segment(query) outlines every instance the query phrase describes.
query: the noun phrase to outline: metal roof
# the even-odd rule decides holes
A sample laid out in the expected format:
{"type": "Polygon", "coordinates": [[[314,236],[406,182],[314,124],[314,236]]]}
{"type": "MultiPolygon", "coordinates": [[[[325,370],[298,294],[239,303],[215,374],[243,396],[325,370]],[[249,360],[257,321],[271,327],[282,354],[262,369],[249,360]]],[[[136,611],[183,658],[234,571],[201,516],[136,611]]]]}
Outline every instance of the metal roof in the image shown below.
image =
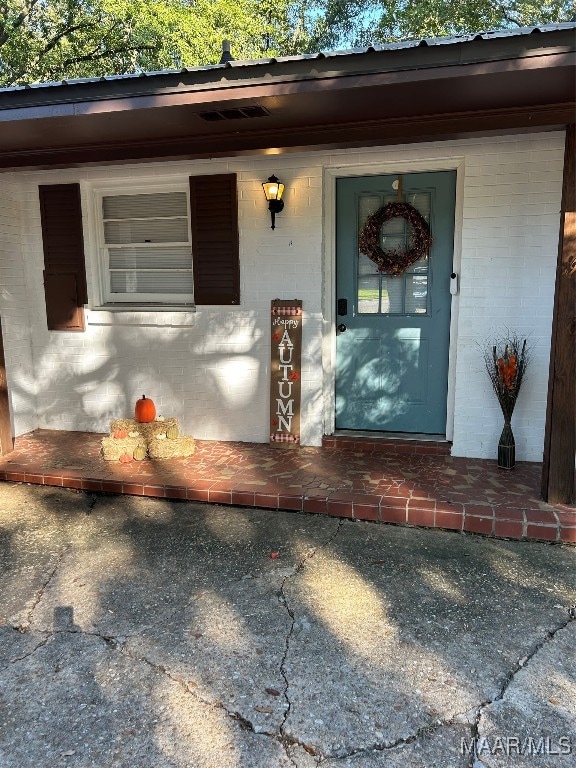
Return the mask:
{"type": "Polygon", "coordinates": [[[41,83],[36,83],[0,88],[0,95],[25,91],[45,89],[54,89],[65,86],[147,79],[187,73],[191,74],[229,69],[238,69],[294,62],[320,60],[341,57],[354,57],[372,53],[388,52],[412,49],[454,45],[505,38],[525,37],[529,35],[559,31],[576,30],[576,22],[568,22],[541,26],[491,30],[446,37],[427,38],[372,45],[366,47],[291,56],[243,60],[232,60],[222,64],[208,65],[115,75],[61,80],[41,83]]]}

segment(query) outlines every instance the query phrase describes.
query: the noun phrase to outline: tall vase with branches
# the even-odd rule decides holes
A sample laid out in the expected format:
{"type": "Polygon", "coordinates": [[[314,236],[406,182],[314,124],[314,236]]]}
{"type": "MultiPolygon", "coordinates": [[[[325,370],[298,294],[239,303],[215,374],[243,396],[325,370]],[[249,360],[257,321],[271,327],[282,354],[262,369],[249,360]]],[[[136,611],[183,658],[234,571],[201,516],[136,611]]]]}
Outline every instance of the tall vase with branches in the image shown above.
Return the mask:
{"type": "Polygon", "coordinates": [[[515,441],[511,426],[511,420],[525,373],[529,360],[529,352],[526,339],[522,341],[516,333],[509,333],[504,336],[500,337],[484,349],[484,360],[486,369],[502,411],[504,419],[504,425],[498,445],[498,467],[505,469],[512,469],[515,464],[515,441]]]}

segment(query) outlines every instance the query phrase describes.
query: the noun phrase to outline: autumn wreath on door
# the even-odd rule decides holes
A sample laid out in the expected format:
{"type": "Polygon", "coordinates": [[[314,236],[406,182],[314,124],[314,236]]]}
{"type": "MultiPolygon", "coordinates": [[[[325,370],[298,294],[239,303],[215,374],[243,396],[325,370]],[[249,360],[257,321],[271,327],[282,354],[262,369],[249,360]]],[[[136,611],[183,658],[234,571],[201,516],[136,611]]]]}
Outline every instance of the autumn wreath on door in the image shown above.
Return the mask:
{"type": "Polygon", "coordinates": [[[360,231],[358,240],[359,250],[374,262],[378,266],[378,271],[395,275],[401,275],[410,266],[428,255],[432,240],[428,223],[415,207],[405,202],[397,201],[388,203],[367,218],[365,225],[360,231]],[[395,218],[403,218],[411,227],[411,232],[406,247],[401,246],[393,249],[383,249],[381,245],[381,231],[383,224],[395,218]]]}

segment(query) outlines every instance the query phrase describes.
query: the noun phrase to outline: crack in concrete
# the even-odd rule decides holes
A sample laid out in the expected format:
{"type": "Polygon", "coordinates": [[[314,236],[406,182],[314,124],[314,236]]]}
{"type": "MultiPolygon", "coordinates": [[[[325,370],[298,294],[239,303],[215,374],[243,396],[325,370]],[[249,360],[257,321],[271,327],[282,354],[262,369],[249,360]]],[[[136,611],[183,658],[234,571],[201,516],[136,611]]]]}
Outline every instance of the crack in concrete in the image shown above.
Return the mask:
{"type": "Polygon", "coordinates": [[[283,578],[279,593],[279,603],[283,605],[292,621],[285,639],[285,649],[280,665],[280,672],[284,681],[284,698],[287,706],[279,730],[282,743],[289,761],[297,768],[297,764],[289,753],[289,746],[300,745],[309,755],[318,756],[315,748],[285,733],[285,728],[292,706],[288,693],[290,684],[286,667],[287,658],[290,651],[290,645],[296,621],[295,614],[289,604],[284,591],[287,582],[303,570],[307,562],[315,556],[318,550],[329,545],[337,538],[345,519],[340,519],[335,530],[325,542],[316,547],[310,548],[291,574],[283,578]]]}
{"type": "Polygon", "coordinates": [[[481,765],[476,751],[479,734],[479,725],[483,709],[491,704],[500,700],[504,697],[508,688],[513,681],[517,673],[531,661],[545,645],[552,641],[557,632],[564,628],[576,619],[576,610],[570,610],[568,619],[560,625],[553,629],[548,631],[542,641],[536,644],[529,654],[525,656],[512,672],[508,675],[497,695],[492,699],[481,702],[478,707],[463,713],[456,713],[451,718],[421,727],[413,734],[407,737],[398,739],[392,742],[377,743],[339,755],[321,755],[317,765],[320,765],[328,760],[337,761],[348,759],[355,756],[377,751],[383,752],[408,745],[413,743],[425,734],[436,731],[444,727],[469,725],[473,742],[473,753],[470,757],[470,768],[474,765],[481,765]],[[474,713],[473,723],[467,723],[457,718],[467,717],[469,711],[474,713]]]}
{"type": "Polygon", "coordinates": [[[244,729],[256,735],[266,736],[278,742],[284,749],[288,759],[294,767],[299,768],[290,753],[290,747],[297,745],[301,747],[310,755],[317,756],[315,748],[285,733],[284,726],[291,708],[291,702],[288,696],[289,681],[285,665],[290,648],[290,641],[293,634],[295,622],[295,616],[287,601],[284,591],[287,581],[299,573],[320,548],[325,547],[332,543],[338,535],[345,520],[338,521],[336,529],[325,542],[316,547],[310,548],[291,573],[283,578],[278,595],[278,602],[284,606],[291,619],[290,626],[285,641],[285,649],[280,664],[280,671],[285,684],[284,695],[287,707],[278,731],[267,731],[256,725],[239,712],[226,706],[224,702],[217,700],[208,700],[201,696],[183,680],[174,674],[166,666],[154,662],[145,657],[137,656],[126,649],[123,644],[116,643],[116,639],[98,635],[127,658],[146,664],[155,670],[165,675],[171,680],[182,687],[186,692],[198,701],[210,707],[219,709],[236,722],[244,729]]]}
{"type": "MultiPolygon", "coordinates": [[[[44,639],[37,644],[33,649],[21,656],[15,657],[9,660],[8,664],[13,664],[27,659],[37,652],[41,648],[45,646],[51,639],[60,634],[75,634],[83,636],[94,637],[101,639],[106,645],[112,649],[117,649],[126,638],[119,639],[112,636],[108,636],[95,632],[91,632],[85,631],[79,628],[69,629],[52,629],[54,630],[44,629],[30,630],[30,628],[24,628],[20,625],[9,625],[9,628],[21,634],[30,634],[34,633],[45,635],[44,639]]],[[[7,665],[3,665],[3,669],[7,665]]]]}
{"type": "Polygon", "coordinates": [[[92,512],[98,501],[98,496],[95,494],[91,494],[88,498],[88,508],[86,511],[86,515],[89,516],[92,512]]]}
{"type": "MultiPolygon", "coordinates": [[[[131,661],[145,664],[155,671],[164,675],[170,680],[178,685],[189,695],[199,702],[212,709],[223,711],[228,717],[236,722],[244,730],[259,735],[271,738],[286,750],[284,741],[279,731],[265,731],[256,726],[239,712],[228,708],[221,700],[210,700],[203,697],[186,682],[168,669],[165,665],[154,662],[147,658],[132,653],[124,646],[129,636],[116,637],[95,632],[85,631],[79,628],[48,631],[44,630],[46,637],[28,653],[10,660],[9,664],[20,662],[29,658],[58,634],[75,634],[79,636],[95,637],[101,640],[112,650],[116,651],[131,661]]],[[[22,632],[21,628],[10,626],[15,631],[22,632]]],[[[289,757],[292,763],[297,768],[297,765],[289,757]]]]}
{"type": "MultiPolygon", "coordinates": [[[[5,664],[3,664],[0,668],[5,669],[10,665],[14,664],[27,659],[34,655],[38,650],[46,645],[53,636],[52,631],[47,633],[41,633],[47,635],[35,647],[23,655],[12,658],[5,664]]],[[[23,630],[19,627],[10,625],[9,628],[21,634],[30,634],[29,630],[23,630]]]]}
{"type": "MultiPolygon", "coordinates": [[[[445,726],[455,724],[451,720],[421,727],[414,735],[383,744],[378,743],[338,755],[322,755],[314,747],[295,737],[284,733],[283,728],[289,711],[288,709],[278,731],[266,731],[257,726],[239,712],[228,707],[221,700],[211,700],[202,696],[184,680],[173,673],[164,665],[133,653],[126,649],[125,644],[129,636],[113,636],[74,628],[76,629],[41,630],[47,636],[27,653],[9,660],[9,664],[17,663],[29,658],[58,634],[73,634],[101,639],[111,650],[117,651],[124,657],[137,662],[145,664],[155,671],[164,675],[183,689],[187,694],[208,707],[222,711],[239,725],[243,730],[273,739],[283,748],[291,764],[298,768],[298,764],[289,752],[291,747],[298,746],[314,758],[318,766],[328,760],[341,760],[375,751],[385,751],[412,743],[426,732],[431,732],[445,726]]],[[[318,548],[307,553],[300,563],[301,568],[314,555],[318,548]]],[[[289,649],[290,632],[287,638],[287,648],[283,658],[284,662],[289,649]]],[[[322,547],[334,540],[340,528],[338,530],[322,547]]],[[[285,670],[281,670],[288,686],[289,684],[285,670]]],[[[18,626],[11,626],[14,631],[23,632],[18,626]]],[[[289,707],[291,703],[285,694],[289,707]]]]}
{"type": "Polygon", "coordinates": [[[203,697],[185,681],[170,671],[165,665],[154,662],[145,657],[138,656],[130,652],[121,644],[114,643],[114,637],[107,639],[113,642],[112,648],[119,651],[126,658],[146,664],[156,671],[161,673],[166,676],[173,682],[177,684],[189,695],[201,703],[213,709],[217,709],[223,711],[226,715],[239,724],[241,728],[254,734],[266,736],[281,742],[280,733],[262,730],[254,724],[239,712],[229,708],[221,700],[210,700],[203,697]]]}
{"type": "MultiPolygon", "coordinates": [[[[339,520],[336,529],[325,542],[316,547],[309,549],[291,573],[283,578],[279,592],[279,602],[284,605],[291,619],[290,627],[285,642],[285,648],[280,665],[280,670],[285,683],[284,696],[287,704],[287,708],[278,731],[267,731],[256,725],[239,712],[228,707],[222,701],[206,699],[162,664],[156,663],[147,658],[133,654],[125,646],[127,636],[118,637],[95,632],[86,631],[79,627],[67,629],[40,630],[47,635],[34,649],[20,657],[14,659],[9,663],[15,663],[28,658],[57,634],[72,634],[100,638],[111,650],[116,650],[126,658],[145,664],[166,676],[199,702],[209,707],[219,709],[246,731],[271,738],[281,745],[292,765],[299,768],[290,753],[290,746],[299,745],[310,755],[317,755],[314,748],[295,738],[287,735],[282,731],[291,706],[288,696],[289,682],[285,666],[295,622],[295,617],[287,602],[284,592],[286,582],[300,572],[308,560],[312,558],[320,548],[327,546],[336,538],[345,520],[339,520]]],[[[48,576],[37,592],[33,604],[28,613],[27,621],[20,625],[10,627],[20,633],[28,633],[34,612],[42,598],[46,589],[55,576],[67,551],[65,548],[59,555],[56,563],[48,576]]],[[[96,505],[96,497],[90,507],[90,511],[96,505]]]]}
{"type": "MultiPolygon", "coordinates": [[[[73,629],[43,630],[47,635],[35,648],[19,657],[9,660],[9,664],[16,663],[26,659],[31,656],[58,634],[75,634],[79,636],[94,637],[103,641],[107,647],[118,652],[124,657],[147,665],[154,670],[161,673],[180,686],[191,696],[206,706],[222,710],[231,718],[237,722],[244,730],[248,730],[257,735],[265,735],[279,740],[279,733],[262,731],[255,726],[251,722],[238,712],[228,709],[221,700],[211,701],[201,696],[183,680],[174,674],[165,666],[129,652],[124,646],[129,636],[113,636],[95,632],[89,632],[77,627],[73,629]]],[[[22,628],[12,625],[11,629],[23,633],[22,628]]],[[[29,629],[23,632],[28,633],[29,629]]]]}
{"type": "MultiPolygon", "coordinates": [[[[492,701],[498,701],[503,698],[508,688],[518,673],[527,666],[540,651],[553,640],[556,634],[567,626],[576,619],[576,617],[570,610],[567,620],[555,628],[548,631],[540,642],[535,644],[532,650],[518,662],[515,668],[510,674],[502,686],[500,693],[492,701]]],[[[482,704],[481,707],[487,706],[482,704]]]]}
{"type": "Polygon", "coordinates": [[[284,605],[291,619],[291,623],[285,641],[285,648],[280,665],[280,669],[285,685],[284,695],[287,706],[282,722],[278,731],[267,731],[256,725],[239,712],[228,707],[221,701],[207,699],[201,696],[184,681],[174,674],[166,666],[154,662],[145,657],[140,657],[130,652],[113,638],[100,635],[96,633],[89,633],[100,637],[125,656],[133,660],[146,664],[155,670],[165,675],[171,680],[179,685],[190,695],[200,702],[210,707],[219,709],[236,722],[244,729],[256,735],[266,736],[278,742],[284,749],[291,764],[298,768],[289,751],[291,746],[299,745],[310,755],[317,756],[315,748],[285,733],[283,729],[291,707],[291,703],[288,694],[289,682],[285,666],[290,646],[290,640],[293,634],[295,621],[295,616],[287,601],[284,592],[284,588],[287,581],[292,578],[303,569],[307,561],[313,557],[319,549],[328,545],[336,538],[345,520],[340,520],[334,533],[322,544],[309,550],[296,566],[291,574],[283,578],[278,596],[279,602],[284,605]]]}
{"type": "Polygon", "coordinates": [[[422,726],[414,733],[407,737],[401,737],[391,742],[379,742],[357,749],[351,750],[345,754],[331,755],[322,755],[317,765],[320,765],[328,760],[335,761],[340,761],[371,752],[384,752],[406,746],[413,743],[425,734],[434,732],[440,730],[441,728],[460,724],[451,719],[422,726]]]}
{"type": "MultiPolygon", "coordinates": [[[[279,670],[284,682],[283,694],[286,707],[278,730],[266,731],[240,713],[219,700],[206,698],[165,666],[131,652],[124,646],[128,636],[115,636],[86,631],[79,627],[74,629],[31,629],[34,613],[60,568],[69,548],[65,547],[59,554],[53,567],[35,594],[25,620],[19,625],[9,627],[21,633],[45,635],[35,647],[22,655],[9,660],[7,664],[15,664],[28,659],[45,646],[56,634],[76,634],[99,638],[112,650],[116,650],[126,658],[146,665],[169,678],[197,701],[210,708],[221,710],[244,730],[273,739],[282,746],[290,763],[296,768],[299,764],[289,751],[297,746],[313,757],[318,766],[330,760],[340,761],[371,752],[384,752],[412,744],[424,735],[437,732],[444,727],[457,726],[469,727],[473,738],[474,753],[469,762],[478,760],[476,750],[479,737],[479,727],[484,709],[494,703],[502,700],[519,671],[528,666],[541,650],[554,639],[557,633],[576,619],[576,608],[569,609],[567,621],[548,631],[514,667],[508,674],[494,697],[481,703],[463,715],[457,714],[446,720],[437,720],[422,726],[409,736],[389,742],[381,742],[351,750],[345,754],[323,754],[312,745],[307,744],[296,737],[286,733],[286,725],[293,706],[290,696],[290,672],[286,667],[296,626],[296,615],[287,598],[285,590],[290,580],[297,576],[316,555],[321,550],[336,540],[346,519],[339,519],[335,529],[324,542],[309,548],[289,574],[283,576],[277,596],[279,604],[285,609],[290,619],[279,670]],[[466,723],[455,718],[471,715],[466,723]]],[[[98,503],[99,497],[94,493],[89,499],[86,515],[90,515],[98,503]]]]}
{"type": "Polygon", "coordinates": [[[69,548],[65,548],[60,553],[53,568],[52,569],[47,578],[37,591],[31,607],[28,612],[26,620],[15,628],[19,631],[24,632],[28,632],[32,622],[34,612],[36,609],[49,585],[54,578],[68,549],[69,548]]]}
{"type": "Polygon", "coordinates": [[[498,694],[493,698],[481,702],[475,711],[474,721],[471,725],[471,733],[473,741],[473,754],[470,760],[470,765],[483,766],[478,757],[477,748],[480,737],[479,728],[483,712],[485,708],[496,702],[503,700],[506,693],[518,673],[526,667],[544,647],[550,643],[558,632],[568,626],[571,622],[576,620],[576,609],[571,608],[568,613],[568,618],[563,623],[547,632],[542,640],[534,645],[533,649],[517,663],[515,667],[507,676],[502,685],[498,694]]]}

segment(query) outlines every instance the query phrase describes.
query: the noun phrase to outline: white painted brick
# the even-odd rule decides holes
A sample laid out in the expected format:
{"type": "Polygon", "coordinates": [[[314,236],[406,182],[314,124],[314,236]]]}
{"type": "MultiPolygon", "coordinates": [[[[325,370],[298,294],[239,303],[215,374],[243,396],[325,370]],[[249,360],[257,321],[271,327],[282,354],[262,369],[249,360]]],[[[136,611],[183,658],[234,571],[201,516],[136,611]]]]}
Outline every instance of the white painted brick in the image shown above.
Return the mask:
{"type": "Polygon", "coordinates": [[[5,174],[0,181],[0,311],[3,335],[13,434],[19,435],[37,428],[36,397],[31,341],[31,332],[26,291],[26,278],[24,260],[24,252],[21,246],[21,228],[22,198],[20,184],[9,174],[5,174]]]}
{"type": "MultiPolygon", "coordinates": [[[[548,364],[551,304],[553,292],[553,276],[558,233],[558,219],[545,221],[542,212],[551,203],[548,188],[539,187],[540,203],[534,200],[534,188],[526,194],[528,203],[537,206],[537,216],[527,216],[523,205],[511,206],[508,211],[509,237],[502,227],[497,235],[510,243],[510,237],[538,235],[538,248],[519,246],[517,239],[507,259],[502,250],[497,258],[486,261],[481,270],[474,268],[470,278],[486,287],[486,280],[492,280],[496,285],[504,273],[508,297],[514,296],[520,307],[513,308],[500,301],[501,290],[494,288],[488,301],[495,308],[481,321],[482,313],[473,313],[474,321],[468,325],[465,318],[466,310],[462,301],[460,309],[460,330],[474,331],[474,341],[483,341],[493,332],[495,322],[505,323],[507,319],[514,319],[519,332],[527,334],[539,330],[545,342],[534,349],[533,359],[513,422],[516,435],[519,458],[541,460],[543,427],[546,398],[546,375],[537,376],[537,372],[547,371],[548,364]],[[527,407],[531,417],[529,425],[523,417],[527,407]],[[523,406],[522,398],[530,402],[530,406],[523,406]],[[543,271],[547,277],[545,285],[541,278],[543,271]],[[533,293],[531,300],[527,300],[529,291],[533,293]],[[544,303],[546,311],[539,311],[544,303]],[[545,229],[543,224],[552,224],[545,229]]],[[[501,416],[495,399],[488,386],[470,391],[470,375],[465,388],[462,374],[457,382],[454,444],[453,453],[460,455],[494,457],[501,421],[501,416]],[[492,415],[489,421],[479,418],[482,413],[492,415]]],[[[466,244],[466,231],[474,227],[473,216],[466,215],[466,204],[476,198],[465,198],[462,267],[463,280],[468,264],[474,264],[479,253],[476,249],[472,255],[466,244]]],[[[458,346],[458,370],[464,374],[478,354],[468,339],[461,337],[458,346]]],[[[561,173],[558,173],[553,190],[558,201],[561,188],[561,173]]],[[[491,237],[478,249],[491,249],[494,243],[491,237]]],[[[560,142],[555,153],[561,157],[560,142]]]]}

